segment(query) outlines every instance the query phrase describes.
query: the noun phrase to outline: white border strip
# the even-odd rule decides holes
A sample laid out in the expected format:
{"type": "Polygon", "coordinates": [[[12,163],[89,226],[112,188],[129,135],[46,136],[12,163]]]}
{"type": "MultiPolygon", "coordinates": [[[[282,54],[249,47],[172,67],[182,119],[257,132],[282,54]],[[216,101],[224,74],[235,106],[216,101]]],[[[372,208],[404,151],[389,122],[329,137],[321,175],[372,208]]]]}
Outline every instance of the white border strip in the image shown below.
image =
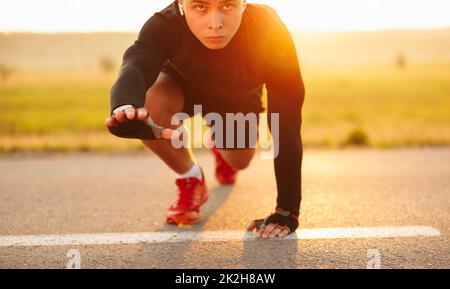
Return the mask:
{"type": "MultiPolygon", "coordinates": [[[[137,233],[111,233],[89,234],[44,235],[6,236],[0,236],[0,247],[54,246],[100,245],[134,244],[147,243],[164,243],[168,242],[173,243],[191,241],[216,242],[255,240],[256,238],[255,234],[251,232],[237,231],[210,231],[204,232],[182,231],[180,232],[159,232],[137,233]]],[[[296,234],[289,235],[286,239],[323,239],[364,238],[383,238],[406,237],[414,237],[423,236],[432,237],[441,235],[440,231],[434,228],[425,226],[407,226],[405,227],[367,227],[333,228],[303,229],[297,231],[296,234]]]]}

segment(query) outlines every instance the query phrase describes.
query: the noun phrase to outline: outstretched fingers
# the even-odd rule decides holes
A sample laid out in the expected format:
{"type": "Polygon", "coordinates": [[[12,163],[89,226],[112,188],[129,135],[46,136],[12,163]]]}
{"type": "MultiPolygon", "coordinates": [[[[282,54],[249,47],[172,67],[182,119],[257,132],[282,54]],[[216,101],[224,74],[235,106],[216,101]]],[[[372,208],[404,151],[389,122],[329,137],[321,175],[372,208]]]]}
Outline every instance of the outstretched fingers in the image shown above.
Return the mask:
{"type": "Polygon", "coordinates": [[[111,117],[107,117],[105,121],[105,125],[109,127],[113,127],[117,125],[118,125],[118,121],[115,118],[111,117]]]}
{"type": "Polygon", "coordinates": [[[255,220],[250,222],[250,223],[247,227],[247,231],[252,231],[256,228],[256,236],[265,239],[283,238],[290,234],[290,229],[286,226],[288,225],[282,225],[271,223],[267,225],[258,225],[256,221],[258,220],[255,220]]]}
{"type": "Polygon", "coordinates": [[[135,118],[136,114],[135,108],[133,107],[128,107],[124,112],[127,119],[129,120],[133,120],[135,118]]]}
{"type": "Polygon", "coordinates": [[[147,110],[144,108],[138,108],[137,111],[137,118],[140,120],[145,121],[149,114],[147,110]]]}
{"type": "Polygon", "coordinates": [[[263,232],[262,233],[261,237],[265,239],[269,238],[272,232],[277,228],[278,224],[275,224],[271,223],[267,225],[266,225],[263,232]]]}

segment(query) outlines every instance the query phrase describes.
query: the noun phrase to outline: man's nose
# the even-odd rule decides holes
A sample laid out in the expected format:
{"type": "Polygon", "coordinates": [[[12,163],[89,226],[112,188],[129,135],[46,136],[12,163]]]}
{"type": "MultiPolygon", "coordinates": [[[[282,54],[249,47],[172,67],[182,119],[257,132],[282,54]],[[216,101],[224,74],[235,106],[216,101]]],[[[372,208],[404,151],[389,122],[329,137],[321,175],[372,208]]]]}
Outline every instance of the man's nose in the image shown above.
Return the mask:
{"type": "Polygon", "coordinates": [[[211,18],[209,26],[209,29],[218,30],[223,28],[223,21],[221,16],[219,12],[213,12],[211,18]]]}

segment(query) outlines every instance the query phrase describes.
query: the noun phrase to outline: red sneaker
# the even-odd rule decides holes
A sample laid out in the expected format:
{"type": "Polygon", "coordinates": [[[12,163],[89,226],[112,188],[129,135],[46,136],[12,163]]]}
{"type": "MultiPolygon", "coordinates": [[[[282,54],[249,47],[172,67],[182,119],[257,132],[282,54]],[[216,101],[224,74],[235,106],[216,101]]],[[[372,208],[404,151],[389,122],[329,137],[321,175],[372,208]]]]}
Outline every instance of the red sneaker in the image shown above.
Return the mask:
{"type": "Polygon", "coordinates": [[[225,160],[223,158],[220,154],[219,150],[214,146],[211,149],[215,157],[216,163],[215,175],[220,184],[226,185],[230,185],[235,183],[236,181],[238,170],[231,165],[225,160]]]}
{"type": "Polygon", "coordinates": [[[168,209],[166,219],[168,223],[175,224],[191,224],[198,221],[200,206],[206,202],[208,198],[208,191],[205,182],[204,176],[202,171],[202,181],[195,177],[191,178],[184,178],[176,179],[176,185],[178,186],[179,194],[175,201],[168,209]]]}

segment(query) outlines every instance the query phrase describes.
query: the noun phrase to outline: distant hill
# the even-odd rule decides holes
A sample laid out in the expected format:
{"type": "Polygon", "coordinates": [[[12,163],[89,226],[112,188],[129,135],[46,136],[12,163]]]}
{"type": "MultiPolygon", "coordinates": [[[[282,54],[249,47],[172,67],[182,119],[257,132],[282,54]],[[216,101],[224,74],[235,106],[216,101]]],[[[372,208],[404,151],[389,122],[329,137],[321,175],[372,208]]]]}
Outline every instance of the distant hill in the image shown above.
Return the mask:
{"type": "Polygon", "coordinates": [[[450,60],[450,28],[445,29],[415,30],[395,30],[360,32],[322,32],[318,33],[304,32],[294,32],[300,56],[306,65],[326,64],[339,66],[392,63],[400,53],[410,61],[419,62],[437,62],[450,60]]]}
{"type": "MultiPolygon", "coordinates": [[[[324,65],[337,66],[343,66],[392,62],[398,54],[403,54],[409,61],[450,61],[450,28],[446,29],[418,30],[402,30],[363,32],[323,32],[293,31],[300,57],[304,66],[324,65]]],[[[108,57],[114,60],[118,66],[121,62],[124,50],[137,38],[137,33],[72,33],[50,34],[17,33],[5,34],[0,34],[0,64],[8,64],[19,70],[33,71],[64,70],[78,71],[98,69],[99,60],[103,57],[108,57]]]]}
{"type": "Polygon", "coordinates": [[[102,57],[109,57],[113,59],[117,62],[121,61],[124,50],[135,40],[137,34],[131,33],[73,33],[51,34],[14,33],[10,34],[0,34],[0,63],[6,63],[14,66],[21,70],[77,70],[96,69],[99,61],[102,57]]]}

